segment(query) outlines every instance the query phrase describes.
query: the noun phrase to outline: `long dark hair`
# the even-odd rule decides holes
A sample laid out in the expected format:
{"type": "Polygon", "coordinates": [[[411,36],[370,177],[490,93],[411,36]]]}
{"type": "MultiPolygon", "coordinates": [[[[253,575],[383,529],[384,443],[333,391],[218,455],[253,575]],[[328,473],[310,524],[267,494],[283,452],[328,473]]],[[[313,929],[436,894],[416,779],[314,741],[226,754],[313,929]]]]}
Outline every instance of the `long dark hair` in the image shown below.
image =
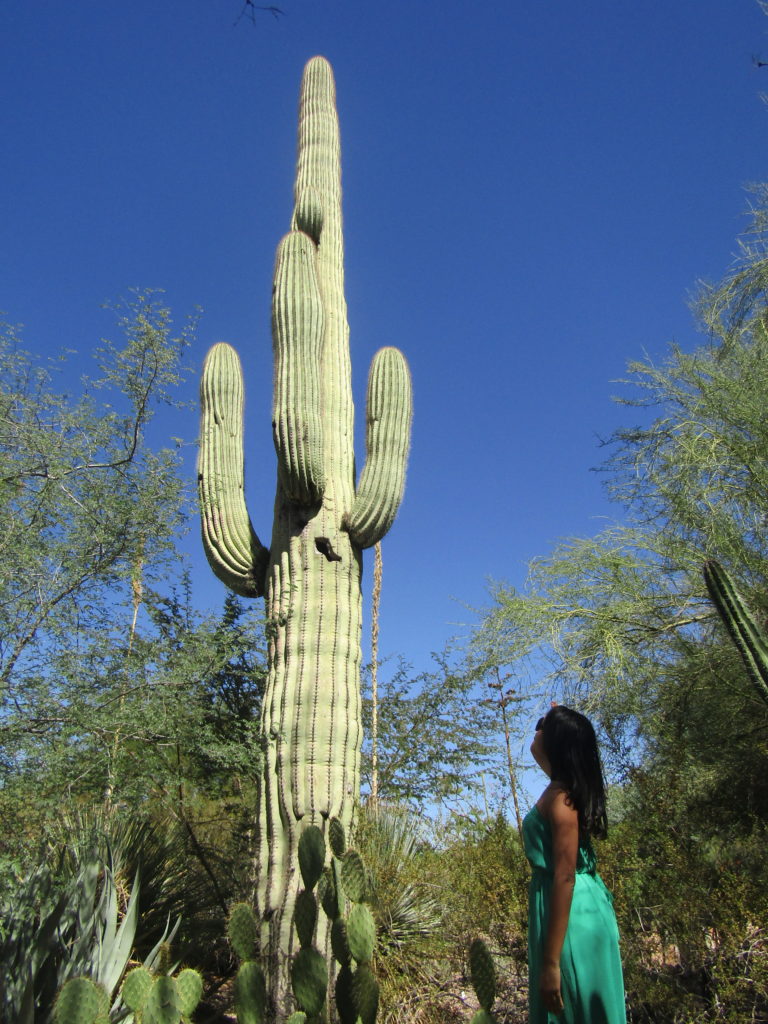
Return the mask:
{"type": "Polygon", "coordinates": [[[550,710],[542,720],[543,746],[551,768],[552,780],[561,784],[567,793],[568,801],[577,810],[580,836],[584,839],[594,836],[604,838],[607,834],[606,800],[604,780],[595,731],[589,719],[581,713],[562,705],[557,705],[550,710]]]}

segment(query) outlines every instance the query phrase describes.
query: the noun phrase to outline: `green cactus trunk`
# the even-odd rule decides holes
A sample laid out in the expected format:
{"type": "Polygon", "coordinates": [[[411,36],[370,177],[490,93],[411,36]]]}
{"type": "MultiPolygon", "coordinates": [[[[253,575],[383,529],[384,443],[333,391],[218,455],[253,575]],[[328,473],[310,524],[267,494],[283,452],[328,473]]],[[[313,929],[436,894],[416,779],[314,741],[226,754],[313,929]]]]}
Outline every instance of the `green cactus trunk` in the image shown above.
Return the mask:
{"type": "Polygon", "coordinates": [[[710,597],[740,655],[757,692],[761,699],[768,705],[768,637],[749,610],[725,569],[717,561],[711,560],[705,563],[703,571],[705,583],[710,597]]]}
{"type": "Polygon", "coordinates": [[[349,345],[343,278],[340,152],[333,77],[327,61],[314,57],[305,67],[300,100],[298,161],[292,229],[279,245],[275,270],[272,319],[274,361],[273,436],[279,463],[271,545],[265,550],[253,529],[243,499],[242,378],[238,356],[227,344],[215,345],[206,359],[201,388],[201,448],[198,468],[204,547],[215,574],[240,595],[265,596],[269,652],[269,673],[262,714],[265,760],[260,789],[256,907],[261,923],[261,945],[274,1011],[283,1020],[291,1008],[289,969],[297,939],[291,923],[299,882],[297,854],[300,831],[310,822],[324,829],[333,816],[349,827],[359,790],[362,549],[374,545],[392,525],[403,492],[411,422],[410,376],[399,350],[384,348],[374,357],[368,384],[366,464],[356,489],[349,345]]]}

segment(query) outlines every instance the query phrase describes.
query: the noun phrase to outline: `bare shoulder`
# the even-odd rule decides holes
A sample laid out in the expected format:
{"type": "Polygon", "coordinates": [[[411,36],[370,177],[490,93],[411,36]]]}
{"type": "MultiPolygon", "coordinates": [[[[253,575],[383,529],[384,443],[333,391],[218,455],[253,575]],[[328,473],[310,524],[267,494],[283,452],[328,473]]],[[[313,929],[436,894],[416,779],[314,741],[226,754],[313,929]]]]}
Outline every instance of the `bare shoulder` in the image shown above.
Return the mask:
{"type": "Polygon", "coordinates": [[[578,813],[575,807],[569,800],[566,791],[561,787],[556,787],[553,791],[549,802],[548,815],[550,820],[554,825],[566,828],[574,828],[578,829],[578,813]]]}
{"type": "Polygon", "coordinates": [[[557,782],[551,782],[542,794],[536,805],[540,813],[550,821],[567,822],[572,819],[577,821],[578,817],[576,809],[568,801],[568,795],[565,789],[557,782]]]}

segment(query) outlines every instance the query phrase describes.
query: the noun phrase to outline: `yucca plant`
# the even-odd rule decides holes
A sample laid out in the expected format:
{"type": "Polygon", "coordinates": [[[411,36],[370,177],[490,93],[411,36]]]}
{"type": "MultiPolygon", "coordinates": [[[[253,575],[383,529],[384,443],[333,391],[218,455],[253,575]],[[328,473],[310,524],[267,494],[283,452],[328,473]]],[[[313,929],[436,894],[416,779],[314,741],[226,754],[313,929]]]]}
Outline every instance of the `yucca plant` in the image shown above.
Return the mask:
{"type": "Polygon", "coordinates": [[[418,820],[408,808],[377,802],[366,804],[361,808],[355,834],[355,842],[365,859],[370,875],[373,912],[377,922],[382,957],[386,958],[395,949],[432,936],[440,930],[444,916],[442,905],[434,890],[420,874],[418,860],[420,838],[418,820]]]}

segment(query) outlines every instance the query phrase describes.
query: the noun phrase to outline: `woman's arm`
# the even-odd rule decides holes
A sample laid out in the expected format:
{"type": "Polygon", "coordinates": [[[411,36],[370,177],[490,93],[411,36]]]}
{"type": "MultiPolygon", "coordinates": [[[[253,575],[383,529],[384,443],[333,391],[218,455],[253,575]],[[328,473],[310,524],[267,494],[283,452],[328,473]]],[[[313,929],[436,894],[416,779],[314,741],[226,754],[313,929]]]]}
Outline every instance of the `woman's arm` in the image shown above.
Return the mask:
{"type": "Polygon", "coordinates": [[[567,803],[565,793],[559,791],[555,795],[548,809],[552,832],[554,870],[546,934],[544,942],[542,974],[540,980],[540,988],[544,1004],[548,1010],[557,1013],[562,1012],[563,1004],[560,983],[560,958],[567,928],[574,888],[579,836],[577,811],[567,803]]]}

